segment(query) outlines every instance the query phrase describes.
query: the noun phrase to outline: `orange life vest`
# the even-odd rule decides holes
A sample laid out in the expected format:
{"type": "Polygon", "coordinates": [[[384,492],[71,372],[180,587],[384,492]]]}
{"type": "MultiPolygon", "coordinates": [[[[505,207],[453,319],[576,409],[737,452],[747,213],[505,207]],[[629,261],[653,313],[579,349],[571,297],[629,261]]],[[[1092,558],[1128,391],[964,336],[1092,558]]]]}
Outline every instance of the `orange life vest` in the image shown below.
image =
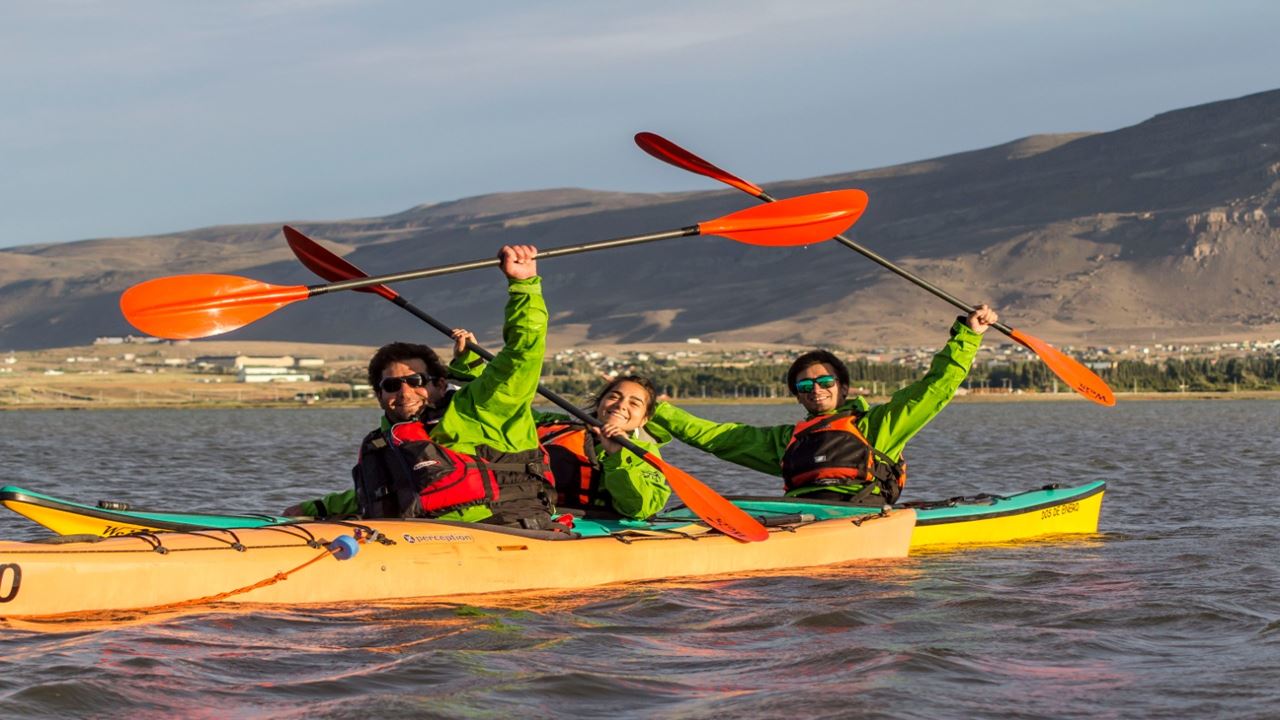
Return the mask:
{"type": "Polygon", "coordinates": [[[862,487],[851,497],[850,502],[860,502],[878,490],[885,504],[895,502],[906,482],[906,464],[904,460],[893,461],[883,453],[875,449],[856,426],[860,413],[845,412],[816,417],[796,425],[782,459],[782,471],[786,494],[804,495],[797,490],[819,487],[846,486],[862,487]]]}
{"type": "Polygon", "coordinates": [[[598,459],[593,435],[584,424],[565,422],[556,422],[537,426],[539,438],[546,452],[557,491],[557,505],[581,508],[610,507],[611,501],[607,492],[601,485],[601,465],[598,459]]]}

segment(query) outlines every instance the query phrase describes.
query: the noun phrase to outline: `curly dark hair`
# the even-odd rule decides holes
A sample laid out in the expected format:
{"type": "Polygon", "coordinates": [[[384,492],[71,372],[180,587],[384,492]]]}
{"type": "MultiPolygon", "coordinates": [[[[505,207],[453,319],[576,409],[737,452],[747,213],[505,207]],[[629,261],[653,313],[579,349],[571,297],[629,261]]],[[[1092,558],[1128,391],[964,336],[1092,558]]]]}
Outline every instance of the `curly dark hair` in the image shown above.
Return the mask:
{"type": "Polygon", "coordinates": [[[652,417],[656,407],[657,390],[651,380],[646,377],[637,375],[624,375],[613,379],[600,390],[593,399],[590,406],[590,410],[593,414],[605,396],[622,382],[632,382],[642,387],[648,395],[646,406],[646,417],[652,417]]]}
{"type": "Polygon", "coordinates": [[[786,385],[788,390],[792,395],[796,395],[795,385],[796,379],[800,372],[814,365],[825,364],[831,367],[834,371],[840,386],[848,387],[851,379],[846,365],[831,352],[819,349],[806,352],[798,357],[789,368],[786,375],[786,385]]]}
{"type": "Polygon", "coordinates": [[[393,362],[404,362],[415,359],[422,360],[426,367],[428,375],[435,378],[444,378],[447,374],[447,368],[442,362],[436,352],[427,346],[419,344],[400,342],[393,342],[379,348],[370,360],[368,368],[368,379],[370,386],[377,388],[386,367],[393,362]]]}

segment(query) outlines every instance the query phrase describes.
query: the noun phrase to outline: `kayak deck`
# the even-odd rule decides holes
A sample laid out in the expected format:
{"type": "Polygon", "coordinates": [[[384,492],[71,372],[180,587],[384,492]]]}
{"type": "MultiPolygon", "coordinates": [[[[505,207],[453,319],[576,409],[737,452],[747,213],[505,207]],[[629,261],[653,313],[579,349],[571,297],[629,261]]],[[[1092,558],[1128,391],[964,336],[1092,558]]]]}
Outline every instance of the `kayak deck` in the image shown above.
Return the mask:
{"type": "MultiPolygon", "coordinates": [[[[60,535],[84,535],[106,537],[126,536],[134,533],[163,531],[176,532],[215,529],[253,528],[315,520],[309,517],[291,517],[260,514],[230,514],[171,512],[152,510],[132,510],[127,503],[115,501],[101,501],[97,507],[12,486],[0,487],[0,503],[15,512],[60,535]]],[[[575,517],[571,530],[581,537],[606,537],[621,533],[652,531],[657,532],[706,532],[709,528],[688,528],[691,524],[701,522],[691,512],[688,517],[676,516],[645,521],[620,519],[575,517]]],[[[790,518],[781,513],[761,519],[762,523],[773,526],[817,519],[845,518],[865,514],[860,508],[855,512],[826,513],[822,517],[790,518]]]]}
{"type": "MultiPolygon", "coordinates": [[[[1059,535],[1096,533],[1106,482],[1096,481],[1068,488],[1052,485],[1007,496],[987,494],[899,504],[899,508],[916,509],[918,518],[911,540],[911,548],[968,544],[997,543],[1059,535]]],[[[9,486],[0,489],[0,504],[59,534],[109,537],[149,531],[185,531],[214,528],[246,528],[294,522],[300,518],[251,514],[181,513],[130,509],[125,503],[104,501],[97,507],[9,486]]],[[[795,498],[741,496],[728,499],[767,526],[856,517],[875,513],[877,509],[795,498]]],[[[607,537],[622,533],[655,532],[706,532],[694,513],[681,505],[647,521],[575,518],[573,530],[583,537],[607,537]]]]}

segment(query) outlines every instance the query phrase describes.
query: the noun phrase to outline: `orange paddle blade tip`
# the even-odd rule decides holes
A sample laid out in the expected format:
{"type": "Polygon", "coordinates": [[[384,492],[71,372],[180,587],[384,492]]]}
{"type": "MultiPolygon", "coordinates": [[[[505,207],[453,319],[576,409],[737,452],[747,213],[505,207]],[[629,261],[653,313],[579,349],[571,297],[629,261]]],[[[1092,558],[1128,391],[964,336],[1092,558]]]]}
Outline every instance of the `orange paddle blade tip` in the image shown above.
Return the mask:
{"type": "Polygon", "coordinates": [[[668,164],[703,175],[719,181],[758,197],[765,195],[765,190],[716,166],[659,135],[648,132],[640,132],[635,135],[634,139],[637,145],[648,154],[668,164]]]}
{"type": "MultiPolygon", "coordinates": [[[[338,282],[369,277],[366,273],[336,254],[328,250],[293,227],[285,225],[283,230],[287,243],[301,263],[319,277],[330,282],[338,282]]],[[[375,293],[389,300],[395,300],[399,294],[386,285],[382,284],[369,287],[355,288],[357,292],[375,293]]]]}
{"type": "Polygon", "coordinates": [[[718,235],[749,244],[778,247],[806,245],[825,241],[847,230],[861,217],[867,206],[868,196],[863,190],[851,189],[810,194],[745,209],[698,225],[700,234],[718,235]]]}
{"type": "Polygon", "coordinates": [[[1116,404],[1114,393],[1101,378],[1077,361],[1041,340],[1014,329],[1010,329],[1009,337],[1022,344],[1037,354],[1055,374],[1079,394],[1098,404],[1110,407],[1116,404]]]}
{"type": "Polygon", "coordinates": [[[675,493],[683,503],[701,519],[724,534],[743,542],[759,542],[769,539],[768,530],[757,520],[701,482],[650,453],[645,453],[644,459],[662,472],[675,493]]]}
{"type": "Polygon", "coordinates": [[[195,274],[160,278],[137,284],[124,292],[120,300],[121,311],[128,322],[140,331],[156,337],[171,339],[196,339],[228,332],[249,324],[288,304],[309,297],[311,291],[305,286],[277,286],[243,277],[213,274],[195,274]]]}

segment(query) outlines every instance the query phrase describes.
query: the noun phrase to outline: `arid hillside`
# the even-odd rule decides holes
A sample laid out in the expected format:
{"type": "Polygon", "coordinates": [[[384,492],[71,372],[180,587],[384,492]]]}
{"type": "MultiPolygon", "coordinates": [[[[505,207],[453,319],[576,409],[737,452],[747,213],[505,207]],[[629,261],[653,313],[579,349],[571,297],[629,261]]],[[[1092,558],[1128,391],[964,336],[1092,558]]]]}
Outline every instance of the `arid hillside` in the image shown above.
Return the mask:
{"type": "MultiPolygon", "coordinates": [[[[870,207],[850,237],[962,298],[993,303],[1009,323],[1060,345],[1280,338],[1280,290],[1276,283],[1280,241],[1280,90],[1169,112],[1115,132],[1030,137],[1000,146],[905,165],[774,184],[753,177],[778,197],[855,186],[870,193],[870,207]]],[[[555,345],[706,340],[836,344],[851,347],[940,343],[954,309],[834,242],[789,250],[760,248],[706,236],[544,261],[542,267],[555,345]]],[[[116,301],[126,286],[161,275],[224,271],[284,285],[319,282],[295,261],[275,224],[216,227],[152,237],[105,239],[0,250],[0,348],[18,349],[85,344],[97,336],[128,334],[116,301]]],[[[707,181],[708,192],[633,195],[565,189],[477,197],[414,208],[388,217],[317,223],[285,219],[373,275],[491,256],[504,243],[525,242],[551,247],[690,225],[753,204],[752,198],[707,181]]],[[[418,321],[371,294],[334,293],[289,307],[226,337],[372,345],[396,337],[435,337],[418,321]]],[[[470,326],[494,342],[504,295],[500,274],[491,269],[398,285],[400,292],[448,324],[470,326]]],[[[736,173],[731,156],[707,158],[736,173]]],[[[671,138],[700,153],[694,138],[671,138]]]]}

